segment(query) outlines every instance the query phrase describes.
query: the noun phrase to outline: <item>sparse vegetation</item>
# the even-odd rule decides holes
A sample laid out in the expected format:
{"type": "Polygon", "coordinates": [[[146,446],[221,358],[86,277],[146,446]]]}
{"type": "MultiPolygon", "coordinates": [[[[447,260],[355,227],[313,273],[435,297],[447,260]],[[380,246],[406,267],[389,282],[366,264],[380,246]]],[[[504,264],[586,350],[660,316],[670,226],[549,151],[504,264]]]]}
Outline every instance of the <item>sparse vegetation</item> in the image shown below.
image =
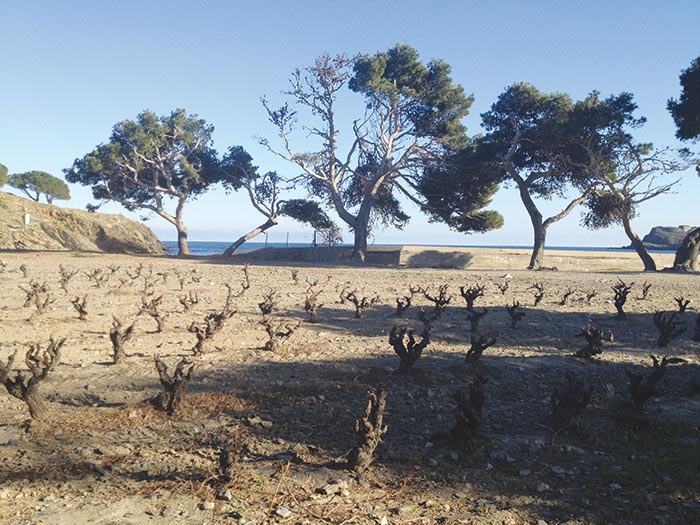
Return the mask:
{"type": "Polygon", "coordinates": [[[72,303],[79,316],[79,320],[85,321],[88,317],[87,304],[87,293],[81,297],[76,297],[71,300],[71,304],[72,303]]]}
{"type": "Polygon", "coordinates": [[[319,282],[307,282],[308,286],[306,292],[304,307],[305,312],[309,315],[309,322],[314,323],[318,322],[318,309],[322,307],[324,303],[319,303],[319,297],[323,290],[319,289],[315,289],[319,282]]]}
{"type": "Polygon", "coordinates": [[[412,296],[406,296],[400,297],[396,299],[396,316],[401,317],[404,313],[412,304],[412,296]]]}
{"type": "Polygon", "coordinates": [[[626,373],[630,381],[629,388],[636,414],[641,415],[645,404],[648,399],[652,397],[661,395],[662,391],[658,388],[658,384],[664,376],[668,366],[667,365],[686,362],[682,359],[665,356],[660,360],[655,355],[650,355],[652,362],[652,370],[646,375],[639,373],[626,370],[626,373]]]}
{"type": "Polygon", "coordinates": [[[517,329],[520,323],[527,313],[524,310],[520,309],[520,304],[518,300],[514,300],[511,306],[506,306],[507,312],[511,319],[511,329],[517,329]]]}
{"type": "Polygon", "coordinates": [[[617,318],[622,320],[625,316],[624,307],[628,296],[631,291],[633,283],[631,283],[628,285],[623,281],[620,278],[617,284],[613,285],[612,289],[614,292],[614,304],[617,311],[617,318]]]}
{"type": "Polygon", "coordinates": [[[406,375],[420,357],[423,351],[430,342],[430,330],[425,330],[421,335],[421,340],[417,342],[414,336],[414,330],[410,330],[405,327],[394,326],[389,335],[389,342],[393,349],[400,359],[400,364],[397,372],[402,375],[406,375]]]}
{"type": "MultiPolygon", "coordinates": [[[[80,330],[78,339],[40,388],[41,400],[57,404],[41,425],[31,425],[31,439],[50,444],[57,453],[71,457],[75,433],[91,443],[79,452],[87,461],[66,468],[85,469],[101,480],[97,494],[176,483],[170,472],[186,472],[198,491],[181,497],[213,502],[216,508],[232,508],[250,520],[281,508],[330,516],[353,510],[357,498],[366,498],[371,483],[387,483],[387,474],[413,475],[409,483],[398,482],[392,490],[406,491],[392,497],[399,505],[424,493],[439,501],[450,481],[459,485],[464,466],[490,464],[495,468],[473,483],[475,496],[497,488],[508,493],[514,469],[533,471],[522,480],[566,488],[557,497],[568,503],[579,501],[566,490],[591,495],[589,487],[617,482],[634,490],[649,482],[624,478],[636,463],[626,457],[645,454],[637,440],[662,451],[675,471],[682,471],[679,440],[690,443],[695,416],[686,407],[698,382],[690,336],[676,336],[669,359],[688,359],[665,374],[652,389],[666,395],[632,410],[624,370],[645,380],[653,369],[629,360],[657,341],[650,308],[668,308],[678,296],[694,297],[700,289],[693,281],[680,288],[676,276],[660,277],[642,310],[614,329],[620,347],[606,352],[611,336],[604,320],[612,298],[588,305],[585,294],[609,290],[610,282],[600,275],[539,274],[538,283],[554,300],[531,311],[519,307],[532,280],[516,273],[505,296],[529,322],[515,333],[497,286],[503,272],[478,273],[494,290],[477,299],[466,317],[445,306],[449,298],[448,284],[456,287],[463,274],[416,270],[363,269],[363,294],[393,298],[376,304],[360,323],[342,314],[342,307],[318,311],[322,324],[295,326],[312,315],[306,300],[322,307],[324,287],[334,297],[355,269],[328,270],[332,277],[322,285],[306,279],[306,286],[292,285],[287,267],[257,267],[249,287],[237,284],[242,267],[196,263],[198,283],[191,281],[193,263],[168,259],[145,262],[136,282],[126,275],[136,265],[116,257],[112,269],[88,258],[80,261],[80,273],[68,284],[69,296],[58,300],[31,329],[80,330]],[[371,405],[366,419],[352,409],[368,387],[389,380],[392,388],[380,426],[391,425],[378,439],[385,442],[358,463],[357,472],[378,466],[346,486],[343,479],[317,482],[320,470],[365,457],[365,420],[373,430],[371,405]],[[126,368],[106,367],[97,353],[104,350],[106,314],[122,320],[117,332],[126,335],[130,324],[139,319],[122,349],[129,353],[126,368]],[[138,313],[152,301],[169,318],[161,334],[148,326],[148,312],[138,313]],[[192,323],[203,329],[207,343],[202,355],[190,356],[192,323]],[[85,274],[100,267],[111,279],[98,290],[85,274]],[[251,499],[237,501],[238,488],[253,492],[253,485],[265,500],[263,507],[251,499]],[[225,311],[232,314],[208,334],[204,318],[225,311]],[[261,326],[259,304],[274,295],[267,326],[261,326]],[[77,325],[71,297],[83,303],[90,314],[77,325]],[[397,321],[392,299],[398,297],[412,303],[397,321]],[[563,308],[556,305],[568,288],[581,292],[563,308]],[[605,357],[594,362],[563,358],[564,354],[594,357],[602,350],[605,357]],[[348,443],[347,429],[358,419],[358,443],[348,443]],[[612,456],[625,471],[619,475],[609,469],[612,456]],[[423,284],[401,293],[418,274],[423,284]],[[188,276],[181,292],[176,272],[188,276]],[[159,394],[143,404],[144,390],[159,394]],[[509,445],[527,439],[528,449],[509,445]],[[109,481],[119,472],[122,486],[109,481]],[[167,377],[153,367],[158,359],[167,377]],[[272,479],[258,472],[269,467],[272,479]],[[292,492],[304,507],[290,499],[292,492]],[[644,408],[654,414],[642,418],[644,408]]],[[[8,293],[2,306],[8,325],[28,326],[17,284],[29,289],[12,259],[0,285],[8,293]]],[[[0,401],[1,432],[25,432],[15,411],[23,406],[7,398],[0,401]]],[[[58,281],[61,269],[32,261],[31,274],[38,283],[58,281]]],[[[405,520],[441,517],[442,507],[433,504],[401,511],[405,520]]],[[[546,509],[534,488],[522,496],[534,510],[521,512],[528,521],[546,509]]],[[[664,311],[657,322],[687,324],[692,336],[695,316],[664,311]]],[[[26,335],[18,333],[0,344],[0,359],[3,365],[26,335]]],[[[62,480],[62,490],[73,495],[85,482],[62,480]]],[[[667,513],[677,518],[683,508],[681,495],[667,513]]],[[[4,450],[14,462],[20,449],[10,443],[4,450]]],[[[58,259],[69,269],[72,255],[58,259]]],[[[29,457],[43,458],[39,450],[27,452],[29,457]]],[[[455,509],[466,509],[461,503],[449,503],[455,509]]],[[[657,484],[658,495],[670,490],[657,484]]]]}
{"type": "Polygon", "coordinates": [[[388,431],[388,426],[384,425],[384,414],[386,407],[386,393],[385,388],[381,387],[376,390],[370,390],[368,393],[369,397],[363,417],[355,422],[354,429],[359,438],[359,443],[356,447],[352,449],[348,456],[348,468],[357,472],[361,472],[369,468],[374,459],[374,451],[381,442],[383,435],[388,431]]]}
{"type": "Polygon", "coordinates": [[[668,313],[657,311],[652,319],[659,332],[659,336],[656,343],[658,347],[665,347],[672,341],[683,333],[686,328],[685,324],[676,319],[676,312],[668,313]]]}
{"type": "Polygon", "coordinates": [[[357,295],[357,289],[352,291],[348,292],[340,296],[346,301],[352,303],[355,307],[355,318],[359,319],[362,318],[362,312],[367,309],[368,309],[378,301],[379,297],[375,295],[371,298],[364,296],[360,299],[357,295]]]}
{"type": "MultiPolygon", "coordinates": [[[[191,350],[196,357],[205,353],[207,343],[223,328],[225,321],[234,316],[238,310],[233,307],[232,300],[237,296],[233,291],[230,285],[226,284],[228,292],[226,300],[222,309],[216,312],[211,312],[206,315],[201,323],[192,322],[187,328],[189,332],[195,334],[197,341],[191,350]]],[[[249,286],[244,286],[238,296],[242,295],[243,292],[248,289],[249,286]]]]}
{"type": "Polygon", "coordinates": [[[24,308],[34,305],[36,310],[32,316],[44,314],[47,310],[55,301],[55,299],[50,291],[50,289],[46,283],[41,283],[31,280],[29,286],[29,288],[19,287],[25,292],[26,296],[24,304],[24,308]]]}
{"type": "Polygon", "coordinates": [[[171,416],[175,414],[180,408],[186,391],[187,385],[191,379],[195,366],[195,364],[187,358],[182,358],[175,366],[172,374],[169,373],[167,365],[162,361],[158,355],[154,355],[155,366],[164,391],[156,397],[154,404],[159,408],[165,411],[171,416]]]}
{"type": "Polygon", "coordinates": [[[461,295],[467,303],[466,307],[468,311],[473,311],[474,307],[474,302],[479,298],[484,296],[485,286],[483,285],[475,285],[467,288],[463,286],[460,286],[460,293],[461,295]]]}
{"type": "Polygon", "coordinates": [[[488,337],[484,335],[477,337],[476,335],[472,335],[471,340],[471,347],[467,352],[465,357],[467,362],[470,363],[478,361],[481,357],[484,350],[496,343],[496,339],[492,337],[488,337]]]}
{"type": "Polygon", "coordinates": [[[124,345],[133,336],[137,319],[135,319],[128,327],[124,327],[122,322],[118,317],[113,317],[112,326],[109,334],[112,345],[113,354],[112,358],[114,364],[121,364],[126,358],[126,354],[124,350],[124,345]]]}
{"type": "Polygon", "coordinates": [[[39,386],[57,366],[60,360],[60,351],[67,339],[51,339],[44,349],[40,344],[31,344],[25,355],[25,361],[29,374],[22,370],[14,371],[13,368],[16,352],[4,363],[0,360],[0,381],[5,387],[10,395],[25,402],[28,407],[31,418],[40,421],[45,420],[48,414],[48,409],[45,399],[39,395],[39,386]]]}
{"type": "Polygon", "coordinates": [[[611,330],[608,330],[607,335],[603,335],[603,331],[589,324],[580,332],[579,336],[584,337],[586,341],[586,345],[574,354],[575,357],[584,358],[589,358],[595,355],[601,354],[605,344],[608,343],[614,342],[614,336],[611,330]]]}
{"type": "Polygon", "coordinates": [[[142,297],[142,304],[139,311],[139,315],[143,314],[147,314],[156,321],[156,333],[162,333],[165,326],[165,319],[166,317],[164,313],[160,308],[163,301],[163,296],[153,297],[148,298],[145,294],[142,297]]]}
{"type": "Polygon", "coordinates": [[[265,316],[260,322],[265,328],[268,338],[264,346],[264,350],[272,352],[278,352],[287,341],[296,331],[300,327],[302,323],[301,321],[293,322],[289,322],[282,320],[276,320],[269,316],[265,316]]]}
{"type": "Polygon", "coordinates": [[[481,319],[488,313],[488,309],[482,307],[481,311],[476,310],[468,311],[467,316],[467,320],[470,324],[470,332],[478,332],[481,319]]]}
{"type": "Polygon", "coordinates": [[[568,428],[574,424],[576,419],[583,411],[591,400],[593,389],[591,385],[584,380],[570,373],[567,377],[567,384],[562,388],[555,388],[552,393],[551,398],[551,411],[550,424],[553,430],[558,431],[568,428]]]}
{"type": "Polygon", "coordinates": [[[529,291],[530,289],[534,290],[534,302],[533,306],[538,306],[544,297],[545,293],[544,284],[537,282],[528,288],[529,291]]]}

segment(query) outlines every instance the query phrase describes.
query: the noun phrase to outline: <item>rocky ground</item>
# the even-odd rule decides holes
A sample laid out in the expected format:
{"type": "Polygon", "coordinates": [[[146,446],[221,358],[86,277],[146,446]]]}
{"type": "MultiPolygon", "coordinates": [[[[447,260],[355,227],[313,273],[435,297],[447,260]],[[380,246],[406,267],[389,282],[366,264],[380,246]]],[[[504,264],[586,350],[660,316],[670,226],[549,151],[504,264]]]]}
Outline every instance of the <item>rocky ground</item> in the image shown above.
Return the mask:
{"type": "Polygon", "coordinates": [[[425,523],[514,524],[669,524],[700,523],[700,343],[693,341],[700,283],[696,275],[569,272],[485,271],[250,265],[250,288],[241,295],[244,266],[206,261],[103,255],[4,253],[0,267],[0,361],[18,352],[13,368],[25,368],[23,357],[30,345],[67,338],[60,352],[60,361],[38,388],[50,407],[44,422],[30,422],[27,404],[0,390],[0,524],[266,523],[395,524],[425,523]],[[396,299],[418,286],[435,296],[444,284],[451,299],[442,317],[433,323],[430,344],[406,376],[395,373],[400,363],[387,338],[393,325],[424,328],[416,316],[421,306],[429,314],[434,305],[419,292],[403,316],[396,317],[396,299]],[[345,469],[348,453],[358,444],[353,425],[363,415],[369,392],[382,384],[387,392],[385,423],[389,426],[371,467],[358,474],[345,469]],[[455,393],[474,383],[476,368],[487,378],[480,431],[467,448],[452,448],[434,436],[455,425],[455,393]],[[156,354],[171,370],[186,356],[195,365],[183,405],[171,416],[147,401],[163,391],[153,362],[156,354]],[[565,387],[570,376],[592,387],[589,405],[564,429],[551,429],[551,396],[565,387]],[[497,340],[473,366],[464,359],[472,336],[459,286],[485,285],[485,294],[474,303],[489,310],[480,323],[479,334],[497,340]],[[628,375],[651,373],[651,354],[684,359],[668,366],[658,396],[651,397],[637,415],[630,397],[628,375]],[[233,314],[209,341],[202,356],[191,356],[197,337],[188,327],[225,308],[227,284],[231,284],[233,314]],[[687,330],[663,349],[656,346],[658,331],[652,320],[656,310],[675,311],[680,297],[693,300],[680,318],[687,330]],[[302,325],[274,352],[263,349],[268,339],[257,303],[274,290],[273,327],[302,325]],[[586,344],[580,332],[589,324],[615,336],[599,355],[586,360],[571,356],[586,344]],[[136,320],[132,337],[124,343],[126,361],[114,365],[110,332],[116,316],[124,330],[136,320]],[[621,280],[632,285],[624,319],[617,319],[611,287],[621,280]],[[342,290],[378,300],[355,319],[353,304],[339,302],[342,290]],[[310,323],[303,307],[310,282],[319,294],[318,323],[310,323]],[[140,312],[143,302],[156,300],[164,325],[158,333],[156,317],[140,312]],[[506,310],[517,300],[526,313],[515,329],[506,310]],[[86,298],[87,320],[81,320],[71,300],[86,298]],[[34,281],[40,301],[23,306],[34,281]],[[545,297],[534,307],[535,282],[544,285],[545,297]],[[66,273],[78,271],[61,289],[59,264],[66,273]],[[228,471],[221,470],[222,451],[228,451],[228,471]],[[652,285],[642,300],[643,283],[652,285]]]}

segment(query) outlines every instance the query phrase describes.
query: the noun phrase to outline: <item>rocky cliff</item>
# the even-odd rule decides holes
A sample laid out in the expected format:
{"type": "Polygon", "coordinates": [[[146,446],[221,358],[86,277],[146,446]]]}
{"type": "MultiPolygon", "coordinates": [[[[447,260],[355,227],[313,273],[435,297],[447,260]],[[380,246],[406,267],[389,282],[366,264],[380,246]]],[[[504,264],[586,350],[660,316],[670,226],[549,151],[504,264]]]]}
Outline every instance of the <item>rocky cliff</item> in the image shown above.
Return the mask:
{"type": "Polygon", "coordinates": [[[127,253],[163,255],[164,247],[148,227],[119,215],[95,213],[39,203],[9,194],[0,192],[0,249],[19,249],[86,251],[100,251],[110,253],[127,253]],[[25,224],[25,214],[28,214],[28,224],[25,224]]]}
{"type": "Polygon", "coordinates": [[[695,227],[684,225],[676,227],[669,227],[661,226],[653,227],[650,232],[642,240],[644,245],[648,248],[652,249],[673,250],[677,250],[683,239],[691,229],[695,227]]]}

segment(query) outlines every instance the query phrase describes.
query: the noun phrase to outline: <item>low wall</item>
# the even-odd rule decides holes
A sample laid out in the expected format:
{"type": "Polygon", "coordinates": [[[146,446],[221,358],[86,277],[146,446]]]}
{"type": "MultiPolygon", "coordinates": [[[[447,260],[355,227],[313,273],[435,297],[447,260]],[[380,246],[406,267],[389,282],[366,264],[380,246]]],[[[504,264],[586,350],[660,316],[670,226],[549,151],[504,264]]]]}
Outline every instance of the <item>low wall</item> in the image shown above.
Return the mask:
{"type": "MultiPolygon", "coordinates": [[[[521,270],[526,268],[529,262],[531,251],[527,249],[434,247],[426,246],[373,246],[368,249],[366,263],[370,265],[387,266],[403,266],[415,268],[449,268],[479,270],[521,270]]],[[[544,266],[562,271],[616,272],[621,271],[634,272],[643,270],[643,265],[636,253],[610,250],[592,251],[558,250],[545,250],[544,266]]],[[[267,248],[241,252],[233,256],[240,260],[253,262],[255,261],[350,264],[351,247],[322,247],[310,248],[267,248]]],[[[659,269],[671,266],[673,261],[673,254],[652,254],[659,269]]]]}

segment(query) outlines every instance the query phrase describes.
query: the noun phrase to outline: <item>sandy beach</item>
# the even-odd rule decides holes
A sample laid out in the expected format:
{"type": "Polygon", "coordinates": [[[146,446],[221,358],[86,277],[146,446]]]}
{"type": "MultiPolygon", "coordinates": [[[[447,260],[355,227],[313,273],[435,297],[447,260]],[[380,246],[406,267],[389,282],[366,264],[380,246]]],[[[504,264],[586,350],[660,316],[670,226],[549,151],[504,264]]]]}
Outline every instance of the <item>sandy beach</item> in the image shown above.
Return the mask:
{"type": "MultiPolygon", "coordinates": [[[[634,252],[547,252],[545,264],[560,271],[527,272],[527,250],[487,249],[439,250],[404,247],[398,266],[341,266],[252,262],[248,268],[250,287],[243,292],[244,266],[238,261],[53,252],[0,253],[0,362],[17,351],[14,369],[26,369],[23,357],[30,345],[65,338],[59,362],[39,387],[50,409],[44,422],[31,422],[26,404],[0,389],[0,524],[274,523],[389,524],[427,523],[513,524],[700,523],[700,393],[700,343],[693,340],[700,290],[698,275],[643,272],[634,252]],[[434,298],[445,285],[446,310],[432,325],[430,343],[406,375],[395,373],[400,361],[388,340],[393,326],[422,331],[419,308],[429,313],[435,305],[422,293],[414,293],[411,307],[397,317],[397,299],[420,287],[434,298]],[[359,475],[344,468],[348,452],[358,444],[353,425],[364,414],[368,389],[386,388],[386,432],[371,467],[359,475]],[[469,449],[459,450],[430,438],[455,426],[455,393],[474,383],[477,368],[486,378],[480,428],[469,449]],[[157,354],[171,370],[185,356],[195,365],[183,405],[172,417],[147,402],[162,390],[153,360],[157,354]],[[566,429],[553,430],[550,419],[552,391],[565,389],[569,375],[589,385],[592,397],[579,416],[566,429]],[[685,362],[669,364],[657,394],[646,402],[642,416],[634,412],[627,374],[650,374],[652,355],[678,357],[685,362]],[[475,365],[464,358],[473,337],[460,287],[485,287],[474,306],[487,309],[476,334],[494,340],[475,365]],[[207,315],[223,311],[228,284],[232,287],[231,316],[206,345],[204,355],[194,356],[195,332],[207,315]],[[678,310],[677,299],[692,301],[673,319],[686,329],[665,348],[658,348],[654,312],[678,310]],[[279,333],[296,328],[275,352],[263,349],[268,339],[258,304],[273,292],[272,320],[279,333]],[[599,355],[586,359],[571,356],[587,343],[580,333],[588,325],[615,334],[599,355]],[[132,337],[124,343],[125,361],[114,365],[110,333],[116,317],[125,329],[135,321],[132,337]],[[621,281],[631,286],[623,319],[617,319],[612,287],[621,281]],[[311,323],[303,305],[311,290],[318,292],[318,323],[311,323]],[[356,319],[354,306],[340,297],[350,292],[373,303],[356,319]],[[465,264],[456,268],[427,268],[432,257],[441,261],[460,256],[465,264]],[[25,301],[33,283],[38,286],[44,311],[25,301]],[[505,307],[516,302],[525,315],[515,326],[505,307]],[[226,478],[220,468],[222,449],[235,456],[226,478]],[[155,299],[162,325],[141,308],[155,299]],[[82,321],[70,300],[84,300],[87,319],[82,321]],[[64,273],[78,272],[61,287],[61,266],[64,273]],[[535,307],[535,284],[545,291],[535,307]]],[[[670,265],[673,255],[655,255],[659,268],[670,265]]]]}

